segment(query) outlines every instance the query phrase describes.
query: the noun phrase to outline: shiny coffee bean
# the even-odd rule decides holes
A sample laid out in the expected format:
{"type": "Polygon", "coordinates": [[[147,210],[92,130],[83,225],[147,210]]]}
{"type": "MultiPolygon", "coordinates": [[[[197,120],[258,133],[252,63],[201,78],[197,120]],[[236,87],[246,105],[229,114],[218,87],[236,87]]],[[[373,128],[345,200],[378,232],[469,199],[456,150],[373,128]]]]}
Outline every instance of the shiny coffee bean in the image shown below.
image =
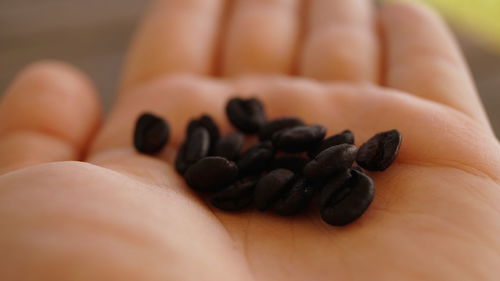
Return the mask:
{"type": "Polygon", "coordinates": [[[234,133],[220,138],[217,142],[214,149],[213,156],[218,156],[223,157],[230,160],[235,160],[238,156],[244,143],[245,139],[244,135],[239,133],[234,133]]]}
{"type": "Polygon", "coordinates": [[[150,113],[145,113],[140,116],[136,122],[134,134],[134,146],[137,151],[142,153],[149,154],[155,154],[159,152],[167,143],[170,135],[170,130],[168,125],[165,120],[150,113]]]}
{"type": "Polygon", "coordinates": [[[175,166],[177,171],[182,174],[192,165],[208,155],[210,146],[210,136],[208,130],[203,126],[193,128],[184,141],[181,146],[177,154],[175,162],[175,166]]]}
{"type": "Polygon", "coordinates": [[[215,147],[215,145],[220,136],[220,132],[218,127],[214,120],[208,115],[202,115],[202,116],[196,119],[191,120],[188,125],[186,135],[188,135],[192,133],[197,127],[204,127],[208,132],[210,136],[210,153],[214,151],[215,147]]]}
{"type": "Polygon", "coordinates": [[[288,189],[288,185],[291,183],[295,176],[293,172],[285,169],[277,169],[272,171],[266,175],[261,177],[257,184],[255,188],[254,199],[255,204],[257,209],[263,211],[269,208],[279,197],[282,193],[288,189]]]}
{"type": "Polygon", "coordinates": [[[302,171],[305,165],[310,161],[307,157],[300,155],[288,155],[284,154],[286,155],[281,155],[276,157],[274,160],[273,169],[277,169],[281,168],[290,170],[298,174],[302,173],[302,171]]]}
{"type": "Polygon", "coordinates": [[[305,208],[309,203],[313,196],[315,188],[313,184],[304,178],[299,178],[290,185],[289,189],[282,193],[273,205],[273,209],[279,214],[283,216],[295,215],[305,208]]]}
{"type": "Polygon", "coordinates": [[[253,195],[254,189],[260,177],[252,176],[238,180],[226,188],[218,192],[212,196],[211,201],[212,205],[219,209],[227,211],[235,211],[243,209],[247,207],[252,203],[253,199],[253,195]]]}
{"type": "Polygon", "coordinates": [[[231,98],[226,107],[226,113],[228,118],[232,125],[238,129],[242,132],[248,134],[254,134],[258,132],[263,126],[267,121],[263,106],[260,101],[255,98],[246,99],[238,98],[231,98]]]}
{"type": "Polygon", "coordinates": [[[261,129],[259,133],[259,139],[262,141],[266,140],[270,140],[274,134],[282,130],[299,126],[304,125],[303,121],[297,118],[293,117],[285,117],[276,119],[270,121],[264,125],[261,129]]]}
{"type": "Polygon", "coordinates": [[[351,173],[351,169],[343,169],[338,171],[327,179],[326,183],[322,186],[320,196],[320,209],[324,207],[330,203],[330,199],[333,193],[341,189],[346,182],[352,177],[351,173]]]}
{"type": "Polygon", "coordinates": [[[354,137],[353,133],[349,130],[346,130],[342,132],[324,139],[318,146],[312,150],[311,149],[308,154],[312,159],[316,156],[322,151],[330,147],[341,144],[354,144],[354,137]]]}
{"type": "Polygon", "coordinates": [[[361,167],[357,166],[353,166],[350,168],[359,171],[357,172],[365,173],[365,172],[361,167]]]}
{"type": "Polygon", "coordinates": [[[326,197],[320,209],[322,219],[328,224],[336,226],[343,226],[348,224],[359,218],[367,209],[371,203],[373,199],[375,191],[375,187],[373,182],[370,177],[355,170],[350,170],[351,177],[342,184],[335,183],[335,184],[325,186],[322,195],[326,197]]]}
{"type": "Polygon", "coordinates": [[[362,145],[359,150],[357,155],[356,162],[363,168],[370,171],[382,171],[388,168],[393,162],[398,154],[402,139],[400,132],[396,130],[389,130],[391,131],[382,132],[375,135],[362,145]]]}
{"type": "Polygon", "coordinates": [[[274,150],[270,141],[259,143],[251,147],[240,156],[237,164],[242,175],[245,175],[259,173],[268,169],[272,165],[274,156],[274,150]]]}
{"type": "Polygon", "coordinates": [[[238,169],[235,163],[226,159],[221,157],[212,156],[210,157],[205,157],[189,167],[184,176],[185,179],[188,185],[195,190],[204,192],[205,191],[216,191],[227,186],[235,181],[238,175],[238,169]]]}
{"type": "Polygon", "coordinates": [[[346,144],[340,144],[326,149],[319,154],[304,167],[303,174],[308,178],[312,179],[321,180],[327,178],[332,175],[337,171],[351,167],[356,157],[357,150],[354,145],[346,144]]]}
{"type": "Polygon", "coordinates": [[[288,152],[300,152],[309,150],[317,146],[321,141],[324,137],[326,133],[326,127],[319,125],[312,125],[308,126],[299,126],[288,129],[281,130],[273,135],[273,143],[276,148],[288,152]]]}

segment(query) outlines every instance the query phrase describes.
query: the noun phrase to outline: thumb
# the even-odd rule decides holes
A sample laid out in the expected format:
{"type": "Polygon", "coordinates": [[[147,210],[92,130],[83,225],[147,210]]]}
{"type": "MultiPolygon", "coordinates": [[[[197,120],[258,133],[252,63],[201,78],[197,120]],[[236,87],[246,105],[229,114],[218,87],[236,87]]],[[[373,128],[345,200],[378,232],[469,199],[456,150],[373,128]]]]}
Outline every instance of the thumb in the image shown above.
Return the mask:
{"type": "Polygon", "coordinates": [[[100,124],[101,107],[94,89],[88,78],[76,69],[66,64],[52,61],[45,61],[33,64],[29,66],[19,74],[7,91],[0,105],[0,165],[0,174],[37,164],[54,161],[77,160],[82,158],[87,145],[100,124]]]}

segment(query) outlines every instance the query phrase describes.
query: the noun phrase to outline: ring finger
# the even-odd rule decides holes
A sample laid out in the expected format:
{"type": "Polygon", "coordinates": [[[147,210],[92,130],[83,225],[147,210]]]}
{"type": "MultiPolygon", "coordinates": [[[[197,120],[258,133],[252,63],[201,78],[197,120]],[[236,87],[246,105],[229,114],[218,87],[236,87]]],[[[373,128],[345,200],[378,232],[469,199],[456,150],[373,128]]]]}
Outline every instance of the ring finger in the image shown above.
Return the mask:
{"type": "Polygon", "coordinates": [[[354,82],[379,82],[379,44],[373,12],[372,1],[362,0],[312,0],[309,12],[309,19],[307,23],[305,43],[300,63],[299,71],[301,75],[321,80],[332,80],[354,82]]]}

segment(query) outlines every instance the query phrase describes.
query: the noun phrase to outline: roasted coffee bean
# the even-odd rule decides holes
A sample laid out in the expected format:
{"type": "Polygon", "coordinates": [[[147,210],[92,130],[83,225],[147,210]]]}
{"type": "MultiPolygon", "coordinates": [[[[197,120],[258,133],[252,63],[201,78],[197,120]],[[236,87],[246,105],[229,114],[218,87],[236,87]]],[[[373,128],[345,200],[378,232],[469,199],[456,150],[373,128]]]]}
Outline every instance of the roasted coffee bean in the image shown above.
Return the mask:
{"type": "Polygon", "coordinates": [[[323,140],[317,147],[310,151],[309,151],[308,155],[312,158],[316,156],[322,151],[330,147],[341,144],[354,144],[354,137],[353,133],[349,130],[346,130],[340,133],[329,137],[323,140]]]}
{"type": "Polygon", "coordinates": [[[200,191],[216,191],[227,186],[236,180],[238,173],[238,169],[235,163],[226,159],[221,157],[212,156],[210,157],[205,157],[189,167],[184,176],[188,185],[195,190],[200,191]]]}
{"type": "Polygon", "coordinates": [[[324,137],[326,133],[326,127],[319,125],[312,125],[308,126],[299,126],[288,129],[281,130],[273,135],[273,143],[276,148],[288,152],[299,152],[306,151],[315,147],[319,144],[324,137]]]}
{"type": "Polygon", "coordinates": [[[247,207],[252,203],[253,199],[253,195],[254,189],[260,177],[255,176],[251,176],[239,180],[232,184],[226,188],[218,192],[212,196],[211,201],[212,205],[219,209],[229,211],[235,211],[243,209],[247,207]]]}
{"type": "Polygon", "coordinates": [[[363,168],[370,171],[382,171],[388,168],[393,162],[398,154],[402,139],[400,132],[396,130],[389,130],[391,131],[382,132],[375,135],[362,145],[359,150],[357,155],[356,162],[363,168]]]}
{"type": "Polygon", "coordinates": [[[357,166],[353,166],[350,168],[359,171],[357,172],[365,173],[365,172],[361,167],[357,166]]]}
{"type": "Polygon", "coordinates": [[[186,134],[187,135],[191,134],[197,127],[204,127],[208,132],[210,136],[210,153],[214,151],[216,142],[220,138],[220,134],[219,129],[217,125],[214,120],[210,116],[205,114],[198,118],[190,121],[187,127],[186,134]]]}
{"type": "Polygon", "coordinates": [[[295,180],[288,190],[281,194],[273,206],[274,210],[279,214],[283,216],[287,216],[297,214],[307,206],[311,200],[313,196],[314,192],[314,186],[312,182],[310,182],[304,178],[300,178],[295,180]]]}
{"type": "Polygon", "coordinates": [[[231,98],[226,107],[226,113],[229,120],[233,125],[235,127],[241,131],[247,134],[256,134],[267,121],[263,106],[260,101],[255,98],[246,99],[238,98],[231,98]]]}
{"type": "Polygon", "coordinates": [[[216,144],[213,155],[223,157],[230,160],[235,160],[239,154],[242,147],[244,143],[245,138],[243,134],[238,133],[234,133],[224,137],[220,138],[216,144]]]}
{"type": "Polygon", "coordinates": [[[270,141],[259,143],[251,147],[239,157],[237,164],[239,168],[241,174],[245,175],[258,173],[266,170],[271,166],[273,162],[274,152],[271,142],[270,141]]]}
{"type": "Polygon", "coordinates": [[[335,183],[335,184],[325,186],[323,190],[323,196],[327,196],[324,201],[320,209],[322,219],[329,224],[336,226],[341,226],[349,224],[358,218],[367,210],[373,199],[375,191],[375,187],[373,181],[366,175],[355,170],[350,170],[351,176],[349,179],[342,184],[335,183]]]}
{"type": "Polygon", "coordinates": [[[260,178],[255,188],[254,199],[255,204],[257,209],[263,211],[269,208],[279,197],[282,193],[288,189],[288,185],[293,181],[294,177],[294,172],[284,169],[277,169],[272,171],[266,175],[260,178]]]}
{"type": "Polygon", "coordinates": [[[143,113],[138,119],[136,123],[134,134],[134,146],[137,151],[142,153],[149,154],[155,154],[159,152],[167,143],[170,135],[170,130],[168,125],[165,120],[150,113],[143,113]]]}
{"type": "Polygon", "coordinates": [[[327,178],[332,175],[337,171],[344,169],[350,168],[355,160],[356,156],[357,149],[354,145],[346,144],[341,144],[339,145],[333,146],[323,151],[319,154],[304,167],[303,174],[307,177],[311,179],[321,180],[327,178]]]}
{"type": "Polygon", "coordinates": [[[325,207],[326,205],[330,203],[330,199],[333,193],[341,189],[346,182],[352,177],[351,173],[351,169],[343,169],[338,171],[330,177],[328,179],[321,189],[320,200],[320,209],[325,207]]]}
{"type": "Polygon", "coordinates": [[[274,163],[273,168],[276,169],[282,168],[290,170],[298,174],[302,173],[302,171],[304,167],[309,161],[310,160],[306,157],[301,155],[285,155],[287,154],[278,156],[274,159],[274,163]]]}
{"type": "Polygon", "coordinates": [[[208,155],[210,146],[210,136],[207,129],[201,126],[192,129],[178,151],[175,163],[176,169],[181,175],[192,165],[208,155]]]}
{"type": "Polygon", "coordinates": [[[259,133],[259,139],[262,141],[271,139],[274,133],[276,133],[282,130],[299,126],[304,125],[303,121],[297,118],[293,117],[282,117],[284,118],[280,118],[270,121],[264,125],[261,129],[259,133]]]}

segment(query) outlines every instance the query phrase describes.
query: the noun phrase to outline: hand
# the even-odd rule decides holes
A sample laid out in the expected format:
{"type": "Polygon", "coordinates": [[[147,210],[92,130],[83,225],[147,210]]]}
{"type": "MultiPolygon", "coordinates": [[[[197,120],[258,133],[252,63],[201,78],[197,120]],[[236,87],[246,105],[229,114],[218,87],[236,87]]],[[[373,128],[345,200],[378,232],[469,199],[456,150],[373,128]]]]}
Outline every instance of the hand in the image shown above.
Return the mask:
{"type": "Polygon", "coordinates": [[[235,1],[230,13],[224,13],[222,1],[174,0],[156,2],[141,26],[129,52],[118,99],[101,128],[98,102],[90,82],[74,69],[60,63],[48,62],[38,63],[21,73],[9,90],[0,109],[0,235],[0,279],[7,280],[493,280],[499,276],[500,252],[500,151],[464,62],[450,34],[436,15],[422,7],[410,4],[390,4],[375,12],[366,0],[315,0],[305,15],[299,1],[235,1]],[[355,133],[358,145],[379,131],[397,128],[405,138],[397,161],[384,173],[371,173],[377,187],[376,199],[362,218],[345,227],[331,227],[322,222],[314,209],[291,219],[256,211],[233,214],[215,210],[188,188],[172,167],[172,161],[188,120],[205,112],[212,114],[226,134],[231,130],[223,114],[223,107],[229,95],[256,95],[262,99],[270,117],[297,115],[308,122],[328,125],[330,134],[349,128],[355,133]],[[152,111],[168,119],[174,132],[169,146],[158,158],[141,155],[134,151],[131,138],[135,120],[142,111],[152,111]],[[378,19],[381,33],[377,32],[378,19]]]}

